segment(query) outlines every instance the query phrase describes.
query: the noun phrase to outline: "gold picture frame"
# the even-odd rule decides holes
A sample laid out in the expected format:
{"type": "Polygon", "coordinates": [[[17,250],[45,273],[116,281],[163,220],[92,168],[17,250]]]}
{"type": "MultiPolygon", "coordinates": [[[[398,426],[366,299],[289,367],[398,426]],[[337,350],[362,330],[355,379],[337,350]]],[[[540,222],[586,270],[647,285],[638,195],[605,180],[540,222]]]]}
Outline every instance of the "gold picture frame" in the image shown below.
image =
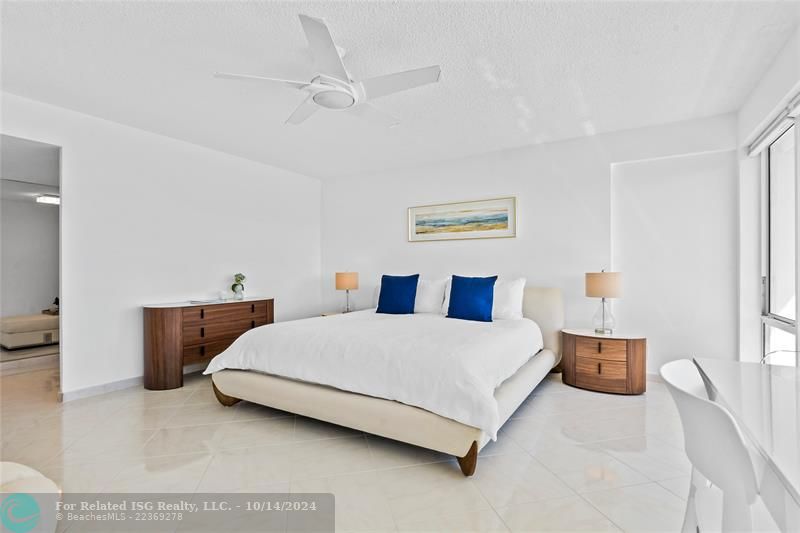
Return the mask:
{"type": "Polygon", "coordinates": [[[464,201],[409,207],[407,211],[408,242],[428,242],[448,240],[462,240],[496,238],[516,238],[517,222],[517,204],[515,196],[464,201]]]}

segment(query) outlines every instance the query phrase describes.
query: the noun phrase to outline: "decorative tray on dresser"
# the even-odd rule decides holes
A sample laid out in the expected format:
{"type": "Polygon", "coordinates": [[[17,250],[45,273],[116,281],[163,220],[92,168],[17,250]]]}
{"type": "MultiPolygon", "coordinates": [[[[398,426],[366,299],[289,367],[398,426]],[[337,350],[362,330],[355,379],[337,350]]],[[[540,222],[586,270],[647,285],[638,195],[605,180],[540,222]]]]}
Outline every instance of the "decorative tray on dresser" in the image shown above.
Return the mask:
{"type": "Polygon", "coordinates": [[[634,335],[608,334],[599,334],[591,330],[563,329],[562,334],[562,380],[569,385],[595,391],[623,394],[643,394],[646,388],[646,338],[634,335]]]}
{"type": "Polygon", "coordinates": [[[183,303],[149,305],[144,307],[144,387],[153,390],[163,390],[183,387],[183,366],[206,362],[223,351],[246,330],[274,322],[274,300],[265,298],[247,298],[242,300],[230,300],[206,303],[183,303]]]}

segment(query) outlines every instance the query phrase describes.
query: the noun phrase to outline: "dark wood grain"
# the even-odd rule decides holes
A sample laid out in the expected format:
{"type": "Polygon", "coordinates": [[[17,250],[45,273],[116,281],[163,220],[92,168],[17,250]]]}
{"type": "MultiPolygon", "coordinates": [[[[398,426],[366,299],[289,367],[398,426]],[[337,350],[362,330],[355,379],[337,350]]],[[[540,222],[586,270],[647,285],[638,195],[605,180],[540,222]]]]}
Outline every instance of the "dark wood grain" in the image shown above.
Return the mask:
{"type": "Polygon", "coordinates": [[[602,339],[593,337],[575,336],[576,350],[575,352],[577,356],[589,357],[606,360],[614,360],[624,362],[626,358],[627,344],[625,339],[602,339]]]}
{"type": "Polygon", "coordinates": [[[181,338],[182,323],[181,325],[182,312],[180,308],[146,308],[144,312],[144,387],[151,390],[161,390],[177,388],[183,386],[183,346],[181,338]]]}
{"type": "Polygon", "coordinates": [[[224,350],[243,333],[253,328],[272,323],[274,314],[274,302],[270,299],[245,302],[235,302],[201,306],[150,307],[144,308],[144,365],[145,369],[144,384],[147,389],[162,390],[177,388],[183,386],[183,366],[191,364],[206,362],[224,350]]]}
{"type": "Polygon", "coordinates": [[[562,350],[562,358],[560,364],[563,370],[562,377],[562,382],[575,386],[575,336],[562,332],[562,340],[561,344],[562,350]]]}
{"type": "Polygon", "coordinates": [[[205,344],[192,346],[185,346],[183,349],[183,366],[204,362],[208,362],[212,358],[228,348],[237,337],[230,337],[205,344]]]}
{"type": "Polygon", "coordinates": [[[478,446],[477,441],[473,441],[472,445],[467,453],[464,457],[458,457],[457,460],[464,476],[472,476],[476,469],[478,454],[478,446]]]}
{"type": "Polygon", "coordinates": [[[270,324],[274,323],[274,299],[267,299],[266,302],[266,324],[270,324]]]}
{"type": "Polygon", "coordinates": [[[627,393],[627,366],[625,362],[603,360],[578,356],[576,358],[576,385],[579,387],[603,392],[622,393],[627,393]]]}
{"type": "Polygon", "coordinates": [[[261,316],[257,316],[233,319],[223,322],[218,321],[202,325],[184,325],[182,329],[184,346],[190,346],[208,343],[233,337],[236,338],[248,330],[257,327],[268,324],[266,317],[263,313],[261,316]]]}
{"type": "Polygon", "coordinates": [[[646,339],[632,339],[627,341],[628,348],[627,353],[627,364],[628,368],[627,383],[627,392],[630,394],[643,394],[646,390],[646,339]]]}
{"type": "Polygon", "coordinates": [[[236,320],[267,316],[267,300],[262,300],[253,302],[243,302],[223,304],[217,304],[206,306],[187,307],[183,309],[183,320],[185,326],[224,322],[236,320]]]}

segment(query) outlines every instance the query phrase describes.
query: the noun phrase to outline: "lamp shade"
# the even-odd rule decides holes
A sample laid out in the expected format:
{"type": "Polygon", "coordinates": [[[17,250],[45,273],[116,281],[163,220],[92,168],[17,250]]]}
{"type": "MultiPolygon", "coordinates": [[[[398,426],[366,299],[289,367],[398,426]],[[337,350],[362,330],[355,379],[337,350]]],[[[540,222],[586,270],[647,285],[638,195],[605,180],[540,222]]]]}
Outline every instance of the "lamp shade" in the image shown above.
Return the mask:
{"type": "Polygon", "coordinates": [[[358,272],[337,272],[335,275],[335,282],[336,290],[353,290],[358,289],[359,284],[358,281],[358,272]]]}
{"type": "Polygon", "coordinates": [[[621,273],[617,272],[596,272],[585,274],[585,294],[587,297],[606,298],[620,298],[622,293],[621,280],[621,273]]]}

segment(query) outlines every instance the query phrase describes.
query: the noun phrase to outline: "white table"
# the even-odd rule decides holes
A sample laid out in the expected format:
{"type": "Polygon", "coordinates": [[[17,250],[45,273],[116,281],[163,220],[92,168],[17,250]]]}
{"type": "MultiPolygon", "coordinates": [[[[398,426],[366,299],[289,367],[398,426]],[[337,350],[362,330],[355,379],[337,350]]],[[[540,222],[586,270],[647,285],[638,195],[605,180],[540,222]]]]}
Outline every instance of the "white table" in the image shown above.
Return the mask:
{"type": "Polygon", "coordinates": [[[694,362],[716,396],[715,400],[726,407],[738,423],[742,431],[762,460],[756,467],[761,483],[761,497],[782,531],[800,531],[800,372],[797,368],[791,367],[705,358],[695,358],[694,362]]]}

